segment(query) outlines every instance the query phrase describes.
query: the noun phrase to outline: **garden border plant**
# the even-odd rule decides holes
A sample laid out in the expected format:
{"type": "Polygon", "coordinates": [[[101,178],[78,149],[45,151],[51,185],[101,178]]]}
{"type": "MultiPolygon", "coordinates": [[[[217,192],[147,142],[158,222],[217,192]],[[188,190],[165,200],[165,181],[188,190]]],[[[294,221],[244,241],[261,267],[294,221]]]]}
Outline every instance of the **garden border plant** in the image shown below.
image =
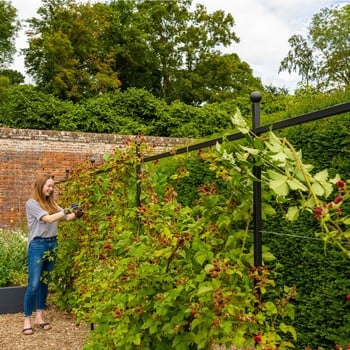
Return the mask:
{"type": "Polygon", "coordinates": [[[25,286],[27,277],[27,238],[25,233],[19,229],[14,230],[4,229],[0,229],[0,314],[13,313],[22,311],[24,293],[26,288],[25,286]]]}
{"type": "MultiPolygon", "coordinates": [[[[128,349],[162,349],[166,347],[176,349],[206,349],[216,343],[261,349],[286,349],[293,346],[289,338],[296,339],[295,331],[288,323],[288,318],[293,318],[293,307],[290,301],[295,294],[293,288],[274,289],[274,271],[269,270],[266,264],[274,258],[267,250],[263,250],[263,266],[254,266],[251,229],[252,219],[252,183],[257,180],[253,174],[253,166],[263,166],[262,178],[264,189],[264,214],[275,214],[270,204],[273,199],[286,209],[286,218],[295,221],[300,211],[313,211],[323,205],[335,188],[342,189],[342,201],[333,203],[335,212],[349,197],[347,183],[339,178],[330,179],[325,171],[313,174],[311,165],[303,164],[301,156],[286,139],[281,139],[271,132],[267,136],[259,137],[253,135],[239,112],[232,120],[246,138],[248,144],[228,153],[224,146],[218,144],[215,152],[199,152],[199,156],[230,190],[228,199],[212,182],[199,187],[199,200],[191,206],[183,206],[177,200],[177,193],[167,183],[167,179],[157,164],[144,164],[136,155],[135,143],[131,143],[127,149],[105,157],[102,165],[93,167],[87,163],[74,172],[64,192],[67,199],[76,198],[87,211],[83,221],[73,224],[61,240],[59,254],[62,258],[56,280],[58,294],[65,307],[74,311],[79,319],[97,325],[85,349],[113,348],[128,349]],[[135,208],[136,182],[142,186],[141,207],[135,208]],[[136,180],[134,167],[142,163],[142,170],[136,180]],[[290,196],[296,199],[293,206],[289,206],[287,201],[290,196]]],[[[321,237],[340,245],[347,253],[346,230],[329,230],[336,222],[348,227],[348,219],[342,215],[333,216],[333,212],[319,219],[321,237]]],[[[180,179],[189,173],[183,167],[173,178],[180,179]]],[[[139,154],[145,154],[147,150],[141,149],[139,154]]]]}

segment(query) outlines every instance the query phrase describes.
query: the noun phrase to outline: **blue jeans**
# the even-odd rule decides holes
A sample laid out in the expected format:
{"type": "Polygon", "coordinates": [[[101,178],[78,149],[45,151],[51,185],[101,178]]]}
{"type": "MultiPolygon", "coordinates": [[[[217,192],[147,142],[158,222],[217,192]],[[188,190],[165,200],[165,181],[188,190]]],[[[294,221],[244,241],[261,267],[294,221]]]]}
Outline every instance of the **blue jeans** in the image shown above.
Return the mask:
{"type": "Polygon", "coordinates": [[[31,316],[35,305],[37,310],[45,310],[46,302],[48,291],[48,274],[54,269],[55,255],[55,249],[57,246],[57,238],[35,238],[30,243],[28,249],[28,285],[24,297],[24,317],[31,316]]]}

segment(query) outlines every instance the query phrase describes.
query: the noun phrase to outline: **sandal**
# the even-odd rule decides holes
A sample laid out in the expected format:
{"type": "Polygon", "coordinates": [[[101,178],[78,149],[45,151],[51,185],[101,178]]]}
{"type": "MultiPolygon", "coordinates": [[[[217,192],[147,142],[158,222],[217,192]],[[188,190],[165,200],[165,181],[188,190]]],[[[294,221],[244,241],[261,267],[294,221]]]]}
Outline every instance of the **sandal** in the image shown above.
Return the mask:
{"type": "Polygon", "coordinates": [[[52,328],[50,324],[51,323],[45,322],[44,323],[36,324],[37,327],[43,330],[47,331],[51,329],[52,328]]]}
{"type": "Polygon", "coordinates": [[[31,327],[27,327],[29,328],[24,328],[22,331],[23,334],[26,335],[33,335],[34,333],[33,328],[31,327]]]}

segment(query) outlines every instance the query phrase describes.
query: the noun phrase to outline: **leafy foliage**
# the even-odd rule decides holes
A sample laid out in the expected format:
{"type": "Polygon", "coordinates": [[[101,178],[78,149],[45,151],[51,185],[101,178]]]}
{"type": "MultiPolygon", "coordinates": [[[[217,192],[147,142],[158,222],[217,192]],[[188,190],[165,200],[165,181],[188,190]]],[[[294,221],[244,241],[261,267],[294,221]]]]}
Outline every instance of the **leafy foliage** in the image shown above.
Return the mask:
{"type": "MultiPolygon", "coordinates": [[[[232,121],[246,137],[247,145],[239,145],[228,153],[222,145],[217,147],[218,155],[200,152],[198,156],[225,186],[221,188],[208,178],[198,188],[198,198],[188,205],[180,203],[176,192],[168,183],[169,170],[158,171],[159,164],[143,165],[139,177],[135,178],[135,166],[140,160],[135,158],[136,150],[133,142],[126,151],[118,151],[112,156],[107,156],[98,168],[87,164],[74,174],[64,191],[66,200],[78,199],[86,214],[81,222],[75,223],[61,236],[59,253],[60,261],[56,279],[57,292],[63,305],[75,312],[79,319],[97,325],[86,348],[106,347],[155,349],[169,347],[176,349],[208,349],[213,343],[248,347],[254,345],[259,349],[273,348],[286,349],[291,347],[297,336],[291,322],[295,310],[290,302],[296,295],[294,289],[274,284],[278,268],[271,270],[266,265],[275,258],[265,246],[263,250],[264,266],[254,267],[251,232],[253,165],[264,165],[262,175],[264,190],[264,217],[277,214],[270,202],[279,202],[284,217],[292,221],[306,211],[315,216],[319,237],[349,254],[349,246],[347,239],[349,222],[347,216],[340,213],[335,216],[317,210],[332,195],[336,180],[341,200],[329,200],[335,210],[349,199],[348,184],[337,178],[330,180],[326,171],[312,173],[312,166],[303,163],[301,156],[286,139],[280,139],[270,132],[268,138],[253,137],[244,119],[237,113],[232,121]],[[136,182],[142,186],[141,206],[136,207],[136,182]]],[[[190,175],[185,165],[169,177],[175,183],[190,175]]],[[[140,154],[148,153],[144,148],[140,154]]]]}
{"type": "Polygon", "coordinates": [[[100,44],[104,42],[110,26],[108,5],[98,3],[94,5],[86,4],[77,4],[71,0],[63,1],[45,0],[38,11],[40,17],[29,20],[30,26],[29,48],[25,49],[25,63],[28,68],[28,73],[34,77],[39,88],[62,99],[77,101],[84,97],[104,92],[118,89],[120,85],[117,74],[111,67],[115,61],[113,47],[100,44]]]}
{"type": "Polygon", "coordinates": [[[15,70],[9,69],[3,69],[1,70],[0,71],[0,76],[2,76],[7,77],[12,85],[16,85],[19,84],[24,83],[24,78],[23,74],[15,70]]]}
{"type": "Polygon", "coordinates": [[[72,0],[45,0],[38,12],[39,16],[29,20],[29,48],[24,50],[26,67],[35,80],[39,88],[62,99],[79,100],[109,91],[126,90],[130,88],[145,89],[168,103],[177,100],[193,105],[236,97],[243,90],[262,89],[261,81],[254,77],[248,64],[240,61],[237,55],[220,55],[218,47],[227,46],[239,41],[232,29],[234,25],[234,17],[219,10],[209,14],[203,5],[198,4],[191,10],[192,0],[170,1],[111,1],[110,3],[80,4],[72,0]]]}
{"type": "Polygon", "coordinates": [[[271,263],[271,269],[279,260],[283,265],[283,269],[279,270],[279,277],[276,281],[277,285],[286,284],[295,287],[298,294],[295,301],[295,318],[291,323],[295,328],[298,335],[298,349],[321,347],[325,349],[334,349],[336,344],[340,344],[344,349],[349,342],[349,334],[348,330],[350,325],[349,310],[350,305],[346,298],[350,290],[350,282],[348,278],[348,258],[336,247],[329,245],[325,249],[322,239],[318,239],[313,235],[317,229],[317,222],[309,215],[302,215],[299,221],[285,225],[281,225],[280,221],[272,218],[264,221],[263,241],[271,250],[276,257],[275,261],[271,263]]]}
{"type": "Polygon", "coordinates": [[[60,121],[64,121],[64,116],[72,105],[70,102],[63,102],[59,100],[52,95],[48,95],[38,91],[34,87],[27,85],[18,85],[9,89],[7,96],[6,103],[0,104],[0,121],[2,125],[14,128],[23,128],[44,130],[59,129],[60,121]]]}
{"type": "MultiPolygon", "coordinates": [[[[201,154],[202,159],[219,174],[231,193],[246,193],[246,195],[229,198],[231,206],[227,206],[227,191],[219,191],[213,183],[205,183],[198,188],[200,198],[190,206],[180,204],[177,200],[177,194],[168,184],[166,173],[153,165],[144,166],[139,179],[142,187],[142,206],[135,208],[135,150],[132,146],[128,152],[117,152],[114,156],[106,158],[101,167],[77,171],[63,192],[67,198],[77,197],[86,212],[82,222],[75,223],[66,229],[60,239],[59,257],[61,257],[57,270],[58,293],[65,302],[65,306],[74,311],[80,319],[97,324],[87,348],[106,347],[156,349],[171,347],[175,349],[209,348],[213,342],[248,346],[254,344],[254,336],[261,331],[265,344],[279,344],[283,348],[290,344],[283,341],[279,333],[295,333],[288,325],[288,317],[293,317],[293,309],[284,302],[295,292],[287,288],[271,293],[270,299],[266,300],[267,291],[273,289],[273,272],[266,267],[254,269],[251,245],[251,236],[247,230],[251,217],[251,195],[245,190],[252,180],[233,171],[215,170],[215,159],[209,154],[201,154]],[[275,305],[275,298],[281,299],[280,305],[275,305]],[[236,212],[232,213],[232,206],[236,207],[236,212]]],[[[174,181],[178,181],[187,175],[183,167],[172,175],[174,181]]],[[[268,261],[274,258],[264,249],[264,259],[268,261]]]]}
{"type": "Polygon", "coordinates": [[[336,88],[349,86],[350,82],[349,78],[350,74],[347,62],[350,44],[349,40],[350,28],[349,24],[350,12],[350,5],[348,4],[337,8],[325,8],[313,16],[308,35],[306,39],[299,35],[294,35],[288,40],[291,46],[291,50],[281,63],[280,70],[297,71],[302,78],[302,82],[308,86],[314,84],[317,90],[325,91],[336,88]]]}
{"type": "Polygon", "coordinates": [[[2,229],[0,231],[0,287],[11,285],[25,284],[26,280],[27,270],[27,240],[25,234],[21,231],[9,231],[2,229]]]}
{"type": "Polygon", "coordinates": [[[98,95],[75,104],[70,101],[63,101],[53,96],[41,92],[32,86],[27,85],[11,86],[6,78],[4,84],[4,100],[0,102],[0,123],[4,126],[15,128],[21,128],[106,133],[136,134],[177,137],[200,137],[210,135],[214,132],[218,134],[223,127],[232,128],[229,115],[231,110],[235,107],[235,103],[218,104],[208,105],[202,108],[186,105],[178,101],[168,105],[163,101],[156,98],[148,91],[137,89],[130,89],[126,91],[98,95]]]}
{"type": "Polygon", "coordinates": [[[16,33],[19,29],[20,25],[16,18],[17,12],[10,2],[4,0],[0,0],[0,21],[1,25],[0,36],[0,68],[5,68],[7,64],[12,62],[12,57],[15,52],[15,45],[14,41],[16,33]]]}

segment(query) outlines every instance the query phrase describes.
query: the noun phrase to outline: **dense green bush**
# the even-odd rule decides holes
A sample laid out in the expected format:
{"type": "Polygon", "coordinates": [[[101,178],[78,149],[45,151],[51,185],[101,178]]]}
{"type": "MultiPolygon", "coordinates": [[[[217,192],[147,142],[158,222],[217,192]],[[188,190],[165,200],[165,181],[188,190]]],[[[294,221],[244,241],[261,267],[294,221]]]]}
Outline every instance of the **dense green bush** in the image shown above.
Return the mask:
{"type": "MultiPolygon", "coordinates": [[[[62,192],[68,202],[74,197],[84,208],[85,214],[82,220],[71,222],[60,236],[58,256],[60,261],[55,270],[56,293],[64,307],[73,311],[79,319],[96,325],[85,349],[117,348],[122,349],[209,349],[213,343],[220,343],[253,346],[256,341],[262,344],[279,344],[281,350],[289,346],[283,339],[286,333],[295,334],[289,324],[289,318],[293,317],[293,308],[288,301],[295,291],[286,287],[275,290],[273,280],[274,272],[264,268],[254,269],[253,262],[252,237],[248,229],[251,218],[251,196],[245,187],[251,187],[251,176],[233,169],[225,171],[225,166],[215,162],[215,154],[199,153],[200,166],[213,174],[190,185],[196,187],[197,195],[188,205],[179,202],[176,191],[169,184],[169,174],[172,183],[186,179],[190,172],[187,166],[187,156],[178,161],[180,166],[171,174],[159,164],[143,165],[139,180],[142,186],[142,206],[135,208],[136,181],[135,176],[135,149],[125,153],[118,151],[115,155],[105,158],[105,162],[100,168],[91,168],[91,164],[73,172],[68,186],[62,192]],[[216,175],[226,185],[224,192],[212,181],[216,175]],[[265,297],[267,290],[271,290],[269,298],[265,297]],[[232,214],[232,206],[236,206],[236,212],[232,214]]],[[[265,248],[263,254],[264,262],[274,258],[265,248]]]]}
{"type": "MultiPolygon", "coordinates": [[[[312,348],[322,347],[326,349],[334,349],[336,344],[342,344],[344,348],[349,342],[350,316],[350,302],[345,299],[350,292],[350,282],[348,274],[349,258],[336,247],[329,245],[325,246],[323,241],[315,236],[317,225],[312,217],[303,215],[296,223],[283,224],[278,220],[272,219],[264,222],[263,229],[263,241],[271,250],[276,257],[276,262],[283,265],[276,283],[286,284],[296,287],[297,295],[295,303],[295,318],[292,322],[297,331],[298,340],[296,349],[301,350],[307,347],[312,348]]],[[[273,269],[274,262],[271,266],[273,269]]]]}
{"type": "Polygon", "coordinates": [[[12,87],[8,92],[6,99],[0,100],[0,125],[5,127],[31,129],[56,130],[103,133],[143,135],[173,137],[203,137],[218,133],[232,126],[230,119],[230,114],[237,105],[236,102],[209,105],[202,107],[190,106],[176,100],[169,105],[164,101],[154,97],[151,93],[141,89],[129,89],[122,92],[106,93],[83,100],[75,104],[69,101],[62,101],[55,97],[38,91],[33,86],[25,85],[12,87]]]}
{"type": "MultiPolygon", "coordinates": [[[[278,220],[271,220],[263,225],[265,230],[275,232],[276,234],[264,233],[264,243],[268,245],[284,268],[279,280],[282,284],[295,285],[298,291],[298,296],[296,306],[296,319],[292,322],[298,333],[298,349],[302,349],[306,346],[313,348],[321,346],[327,349],[333,348],[337,342],[344,345],[349,343],[350,318],[349,317],[350,303],[345,300],[345,296],[350,293],[350,281],[348,277],[348,258],[336,248],[330,245],[324,247],[323,242],[313,238],[316,227],[315,221],[302,215],[296,224],[283,224],[278,220]]],[[[316,170],[327,169],[331,175],[339,174],[343,178],[350,178],[350,113],[338,116],[330,117],[320,121],[308,123],[290,128],[283,131],[282,135],[288,138],[296,148],[302,150],[303,158],[314,165],[316,170]]],[[[343,209],[345,213],[350,211],[349,205],[345,205],[343,209]]]]}
{"type": "MultiPolygon", "coordinates": [[[[279,226],[285,214],[295,220],[294,213],[307,209],[311,217],[315,207],[333,200],[332,192],[344,193],[344,201],[349,199],[350,194],[344,182],[340,187],[338,179],[329,179],[326,172],[311,174],[312,167],[302,162],[301,156],[286,139],[278,139],[272,132],[258,140],[249,135],[249,128],[238,114],[234,119],[248,144],[244,147],[238,146],[230,152],[218,145],[216,157],[199,151],[196,156],[200,159],[198,167],[186,156],[175,166],[168,162],[176,170],[172,175],[169,166],[164,170],[161,164],[143,165],[139,178],[135,179],[135,150],[121,151],[105,158],[105,162],[98,168],[85,163],[85,168],[73,172],[69,185],[64,190],[67,202],[77,200],[85,208],[86,216],[80,221],[72,223],[61,236],[58,254],[60,261],[56,270],[56,292],[65,307],[75,312],[78,318],[97,325],[86,348],[111,347],[130,349],[138,346],[144,349],[162,349],[167,346],[176,349],[208,349],[213,342],[248,346],[258,342],[258,349],[272,348],[287,349],[297,336],[286,316],[293,317],[294,313],[291,304],[294,288],[285,287],[282,277],[276,285],[274,279],[284,275],[279,261],[272,270],[266,266],[274,259],[266,244],[263,250],[264,267],[254,269],[251,231],[252,215],[252,159],[263,166],[264,213],[277,214],[279,226]],[[184,179],[192,187],[198,188],[187,197],[179,196],[174,187],[184,179]],[[136,181],[142,186],[141,206],[136,209],[136,181]],[[204,163],[207,167],[200,179],[189,179],[192,169],[198,176],[204,163]],[[269,205],[275,201],[287,211],[280,212],[269,205]],[[288,294],[281,297],[282,290],[288,294]]],[[[350,224],[334,211],[343,203],[329,207],[329,214],[312,223],[311,237],[317,238],[316,232],[331,243],[342,243],[348,231],[332,229],[331,214],[346,227],[350,224]]],[[[330,332],[325,335],[326,329],[319,326],[322,345],[333,339],[330,332]]],[[[303,299],[296,299],[300,314],[310,311],[303,299]]],[[[308,329],[304,323],[300,330],[303,336],[308,329]]],[[[297,280],[296,274],[289,281],[294,286],[297,280]]],[[[349,255],[349,248],[345,241],[344,248],[349,255]]],[[[346,342],[343,338],[334,341],[346,342]]]]}
{"type": "Polygon", "coordinates": [[[27,238],[25,234],[21,231],[9,231],[4,229],[0,229],[0,287],[11,285],[19,284],[23,285],[26,281],[27,267],[27,238]]]}

